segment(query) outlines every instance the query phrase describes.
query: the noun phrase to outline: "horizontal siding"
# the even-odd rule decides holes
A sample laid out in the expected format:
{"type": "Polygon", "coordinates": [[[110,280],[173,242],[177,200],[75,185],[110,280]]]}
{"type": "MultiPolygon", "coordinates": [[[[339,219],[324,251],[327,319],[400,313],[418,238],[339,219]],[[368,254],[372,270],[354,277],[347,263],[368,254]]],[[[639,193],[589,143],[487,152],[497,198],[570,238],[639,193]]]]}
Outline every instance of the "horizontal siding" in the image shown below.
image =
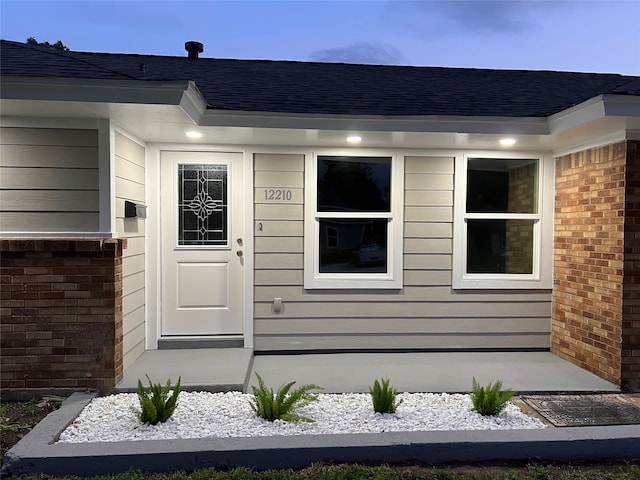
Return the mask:
{"type": "Polygon", "coordinates": [[[0,229],[5,232],[45,233],[52,232],[93,232],[99,229],[99,203],[98,136],[95,130],[25,128],[4,127],[0,129],[0,229]]]}
{"type": "Polygon", "coordinates": [[[273,253],[268,255],[256,255],[255,264],[255,270],[270,269],[294,269],[301,270],[303,267],[303,254],[285,253],[283,254],[273,253]]]}
{"type": "Polygon", "coordinates": [[[453,207],[416,206],[407,206],[405,209],[405,222],[453,222],[453,207]]]}
{"type": "Polygon", "coordinates": [[[274,171],[279,172],[304,172],[304,159],[302,155],[292,155],[270,154],[261,153],[254,156],[254,170],[256,174],[263,172],[270,172],[274,171]]]}
{"type": "Polygon", "coordinates": [[[302,220],[303,216],[303,205],[287,204],[284,205],[280,204],[255,204],[255,220],[263,223],[268,220],[289,220],[293,221],[298,220],[302,220]]]}
{"type": "Polygon", "coordinates": [[[254,182],[256,189],[265,188],[275,188],[274,185],[278,188],[300,188],[303,184],[303,172],[271,171],[256,171],[254,182]]]}
{"type": "MultiPolygon", "coordinates": [[[[0,166],[5,167],[25,167],[40,168],[44,167],[65,169],[72,168],[87,168],[98,169],[98,150],[97,146],[73,146],[73,149],[66,146],[34,145],[6,145],[4,144],[0,146],[0,166]]],[[[2,141],[6,141],[3,135],[2,141]]]]}
{"type": "Polygon", "coordinates": [[[48,232],[89,232],[96,231],[99,224],[99,213],[73,212],[6,212],[0,211],[0,231],[5,232],[27,232],[31,233],[48,232]]]}
{"type": "Polygon", "coordinates": [[[548,333],[505,334],[471,334],[466,333],[458,335],[416,334],[363,334],[351,335],[347,334],[333,335],[288,335],[284,337],[280,335],[257,335],[253,346],[256,351],[319,350],[387,350],[391,349],[414,350],[453,350],[462,349],[466,350],[485,349],[497,350],[504,349],[547,349],[549,342],[548,333]]]}
{"type": "Polygon", "coordinates": [[[439,335],[454,334],[494,334],[507,333],[511,334],[524,333],[542,333],[550,331],[549,325],[544,316],[541,317],[526,317],[512,318],[506,317],[462,318],[447,318],[447,322],[443,322],[438,318],[418,317],[410,318],[376,318],[368,317],[351,319],[346,327],[344,318],[324,318],[320,321],[283,321],[279,319],[264,319],[260,324],[265,334],[318,335],[331,335],[339,332],[352,335],[361,334],[405,334],[435,334],[439,335]]]}
{"type": "MultiPolygon", "coordinates": [[[[145,230],[146,220],[141,218],[132,219],[130,218],[125,219],[123,218],[116,218],[116,230],[119,234],[124,236],[131,233],[136,233],[141,235],[145,235],[145,230]]],[[[121,207],[124,208],[124,202],[121,207]]]]}
{"type": "Polygon", "coordinates": [[[98,135],[97,130],[71,129],[37,128],[7,127],[0,128],[1,138],[2,145],[20,145],[51,146],[97,147],[98,143],[98,135]]]}
{"type": "Polygon", "coordinates": [[[286,237],[303,237],[304,222],[300,221],[271,221],[267,222],[261,221],[256,221],[255,230],[255,235],[259,237],[271,237],[275,236],[286,237]]]}
{"type": "Polygon", "coordinates": [[[414,222],[406,222],[404,228],[404,237],[409,238],[413,237],[420,238],[431,238],[429,239],[440,238],[451,239],[453,234],[453,227],[452,223],[448,223],[426,222],[422,223],[414,222]]]}
{"type": "Polygon", "coordinates": [[[415,254],[409,254],[405,252],[404,259],[404,266],[405,270],[452,270],[452,256],[447,254],[425,254],[421,253],[415,254]]]}
{"type": "Polygon", "coordinates": [[[256,254],[273,253],[303,253],[303,237],[256,237],[254,246],[256,254]]]}
{"type": "Polygon", "coordinates": [[[404,243],[404,251],[407,253],[425,253],[429,254],[431,253],[452,254],[452,239],[448,238],[405,238],[404,243]]]}
{"type": "MultiPolygon", "coordinates": [[[[453,300],[444,302],[396,302],[390,303],[372,300],[360,302],[347,301],[342,303],[332,302],[325,302],[322,298],[312,302],[299,303],[292,302],[286,304],[284,308],[289,316],[308,319],[337,317],[345,319],[356,318],[408,318],[412,317],[427,318],[503,317],[511,318],[525,315],[528,316],[548,318],[550,314],[550,302],[530,302],[526,304],[513,302],[458,302],[453,300]]],[[[257,317],[269,317],[272,313],[271,304],[258,304],[255,312],[257,317]]],[[[281,277],[286,281],[287,275],[281,277]]]]}
{"type": "Polygon", "coordinates": [[[123,286],[123,295],[128,295],[133,293],[139,290],[143,290],[145,287],[145,271],[141,271],[127,276],[127,281],[123,286]]]}
{"type": "Polygon", "coordinates": [[[30,212],[63,212],[67,211],[71,208],[78,212],[98,212],[99,208],[99,195],[97,191],[72,190],[68,191],[60,190],[38,190],[34,191],[24,190],[0,190],[0,205],[3,211],[30,212]]]}
{"type": "Polygon", "coordinates": [[[127,247],[123,254],[123,358],[124,368],[128,368],[145,350],[145,318],[146,314],[145,297],[145,220],[140,218],[124,218],[124,204],[126,200],[141,204],[146,204],[145,169],[145,148],[116,131],[115,140],[115,161],[116,225],[120,237],[127,238],[127,247]]]}
{"type": "MultiPolygon", "coordinates": [[[[499,302],[503,301],[528,303],[535,302],[548,302],[549,294],[545,292],[529,291],[514,291],[507,294],[496,290],[478,291],[467,291],[463,293],[453,294],[449,285],[442,286],[432,285],[409,286],[405,285],[402,290],[377,290],[372,292],[364,290],[347,290],[339,289],[335,290],[305,291],[302,286],[262,286],[256,290],[255,300],[260,303],[269,302],[275,297],[280,297],[289,302],[305,302],[315,298],[331,303],[350,302],[366,302],[374,299],[378,301],[386,301],[395,303],[410,302],[423,302],[427,305],[432,302],[454,302],[458,303],[471,302],[499,302]]],[[[466,316],[473,319],[472,315],[466,316]]]]}
{"type": "Polygon", "coordinates": [[[408,190],[405,193],[405,206],[453,206],[453,191],[430,191],[408,190]]]}
{"type": "MultiPolygon", "coordinates": [[[[145,203],[145,185],[130,180],[126,178],[116,177],[115,184],[116,195],[118,199],[132,201],[138,203],[145,203]]],[[[117,216],[124,215],[124,211],[115,213],[117,216]]]]}
{"type": "Polygon", "coordinates": [[[98,182],[98,169],[74,169],[40,168],[3,167],[0,179],[0,189],[35,190],[55,190],[59,191],[76,190],[94,190],[98,182]]]}
{"type": "MultiPolygon", "coordinates": [[[[138,164],[127,160],[118,155],[116,157],[116,171],[120,174],[117,176],[141,185],[145,185],[145,170],[144,166],[138,164]]],[[[143,201],[143,197],[138,200],[143,201]]]]}
{"type": "Polygon", "coordinates": [[[126,368],[131,365],[145,352],[145,325],[143,320],[141,323],[137,323],[135,328],[126,333],[123,339],[123,364],[126,368]]]}
{"type": "Polygon", "coordinates": [[[403,288],[399,290],[304,290],[303,285],[303,207],[297,193],[292,204],[269,204],[264,198],[264,188],[283,188],[280,178],[303,197],[303,158],[295,155],[256,155],[254,165],[258,188],[254,192],[256,218],[254,308],[255,350],[374,349],[406,349],[549,348],[551,304],[549,292],[535,291],[454,291],[452,287],[453,203],[454,159],[450,157],[405,157],[404,225],[404,263],[403,288]],[[278,314],[273,310],[274,298],[281,298],[284,306],[278,314]]]}

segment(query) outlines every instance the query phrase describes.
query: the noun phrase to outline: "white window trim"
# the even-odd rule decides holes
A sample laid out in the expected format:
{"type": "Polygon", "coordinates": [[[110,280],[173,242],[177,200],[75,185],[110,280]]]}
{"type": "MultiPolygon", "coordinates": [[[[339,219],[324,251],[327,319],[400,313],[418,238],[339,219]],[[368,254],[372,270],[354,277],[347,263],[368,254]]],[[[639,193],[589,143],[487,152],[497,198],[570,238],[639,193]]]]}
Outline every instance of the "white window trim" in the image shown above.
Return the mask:
{"type": "Polygon", "coordinates": [[[324,150],[312,153],[305,170],[304,275],[304,289],[401,289],[403,284],[403,250],[404,176],[404,157],[393,152],[376,150],[358,150],[346,151],[324,150]],[[318,213],[316,208],[317,196],[317,156],[341,156],[356,157],[360,156],[391,157],[391,209],[390,213],[366,212],[355,212],[348,215],[353,218],[389,218],[387,234],[387,273],[319,273],[319,245],[320,235],[318,218],[342,217],[344,215],[327,212],[318,213]]]}
{"type": "Polygon", "coordinates": [[[454,289],[552,289],[553,262],[554,182],[554,161],[551,155],[525,153],[480,151],[455,156],[454,210],[452,282],[454,289]],[[534,224],[534,249],[532,274],[466,274],[467,252],[467,235],[466,220],[476,218],[486,218],[485,214],[466,214],[467,163],[469,158],[539,159],[539,179],[538,184],[539,214],[495,214],[492,218],[510,219],[510,218],[539,220],[534,224]]]}

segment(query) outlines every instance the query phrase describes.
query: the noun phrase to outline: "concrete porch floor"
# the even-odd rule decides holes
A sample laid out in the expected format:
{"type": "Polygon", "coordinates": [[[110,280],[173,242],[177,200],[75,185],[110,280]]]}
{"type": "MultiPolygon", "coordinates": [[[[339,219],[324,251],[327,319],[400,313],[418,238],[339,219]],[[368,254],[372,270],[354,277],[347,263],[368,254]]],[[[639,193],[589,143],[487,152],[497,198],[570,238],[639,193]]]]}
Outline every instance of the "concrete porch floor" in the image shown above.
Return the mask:
{"type": "Polygon", "coordinates": [[[504,387],[521,392],[618,392],[617,386],[548,352],[460,352],[352,353],[307,354],[297,355],[253,355],[252,349],[219,348],[214,349],[149,350],[125,370],[123,380],[116,386],[116,391],[133,391],[139,377],[146,386],[146,374],[156,383],[164,383],[170,378],[174,384],[181,375],[183,389],[217,391],[239,390],[246,391],[250,385],[256,385],[255,371],[259,373],[268,385],[278,387],[284,383],[295,380],[298,385],[314,383],[325,388],[324,393],[355,392],[366,392],[376,378],[388,377],[399,392],[469,392],[473,376],[482,384],[502,380],[504,387]]]}

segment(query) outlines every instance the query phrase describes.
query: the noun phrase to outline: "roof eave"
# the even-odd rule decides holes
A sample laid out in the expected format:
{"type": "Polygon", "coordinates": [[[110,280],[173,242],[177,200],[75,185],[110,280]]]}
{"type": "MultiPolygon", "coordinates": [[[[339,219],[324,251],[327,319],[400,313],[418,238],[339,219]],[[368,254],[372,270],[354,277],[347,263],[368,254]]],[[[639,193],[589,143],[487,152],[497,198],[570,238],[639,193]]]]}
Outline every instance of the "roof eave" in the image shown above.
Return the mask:
{"type": "Polygon", "coordinates": [[[288,113],[276,113],[253,111],[235,111],[208,109],[198,123],[203,126],[303,129],[355,131],[381,131],[430,132],[442,133],[453,132],[457,133],[545,135],[549,133],[547,119],[542,117],[528,117],[446,116],[437,115],[415,116],[346,115],[331,115],[288,113]]]}
{"type": "Polygon", "coordinates": [[[124,80],[106,80],[63,78],[2,76],[0,80],[0,99],[23,100],[62,101],[129,104],[170,105],[179,106],[195,121],[203,115],[207,105],[205,100],[193,81],[146,81],[124,80]]]}
{"type": "Polygon", "coordinates": [[[548,122],[551,134],[557,133],[607,117],[640,117],[640,96],[620,94],[602,94],[587,100],[581,103],[550,116],[548,122]]]}

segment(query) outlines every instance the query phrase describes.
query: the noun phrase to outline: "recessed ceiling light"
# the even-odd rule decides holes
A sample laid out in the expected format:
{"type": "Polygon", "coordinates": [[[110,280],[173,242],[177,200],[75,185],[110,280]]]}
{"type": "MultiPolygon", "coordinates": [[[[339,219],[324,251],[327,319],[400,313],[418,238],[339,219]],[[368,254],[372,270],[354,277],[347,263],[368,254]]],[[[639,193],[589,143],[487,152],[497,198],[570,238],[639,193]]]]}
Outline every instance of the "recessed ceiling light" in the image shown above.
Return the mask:
{"type": "Polygon", "coordinates": [[[500,145],[504,147],[509,147],[513,146],[516,142],[516,139],[512,138],[503,138],[499,140],[500,145]]]}
{"type": "Polygon", "coordinates": [[[202,133],[201,133],[197,131],[187,131],[186,134],[187,137],[193,139],[198,139],[202,137],[202,133]]]}
{"type": "Polygon", "coordinates": [[[346,140],[347,140],[348,143],[357,144],[355,143],[360,143],[362,140],[361,136],[353,135],[352,136],[348,136],[346,140]]]}

